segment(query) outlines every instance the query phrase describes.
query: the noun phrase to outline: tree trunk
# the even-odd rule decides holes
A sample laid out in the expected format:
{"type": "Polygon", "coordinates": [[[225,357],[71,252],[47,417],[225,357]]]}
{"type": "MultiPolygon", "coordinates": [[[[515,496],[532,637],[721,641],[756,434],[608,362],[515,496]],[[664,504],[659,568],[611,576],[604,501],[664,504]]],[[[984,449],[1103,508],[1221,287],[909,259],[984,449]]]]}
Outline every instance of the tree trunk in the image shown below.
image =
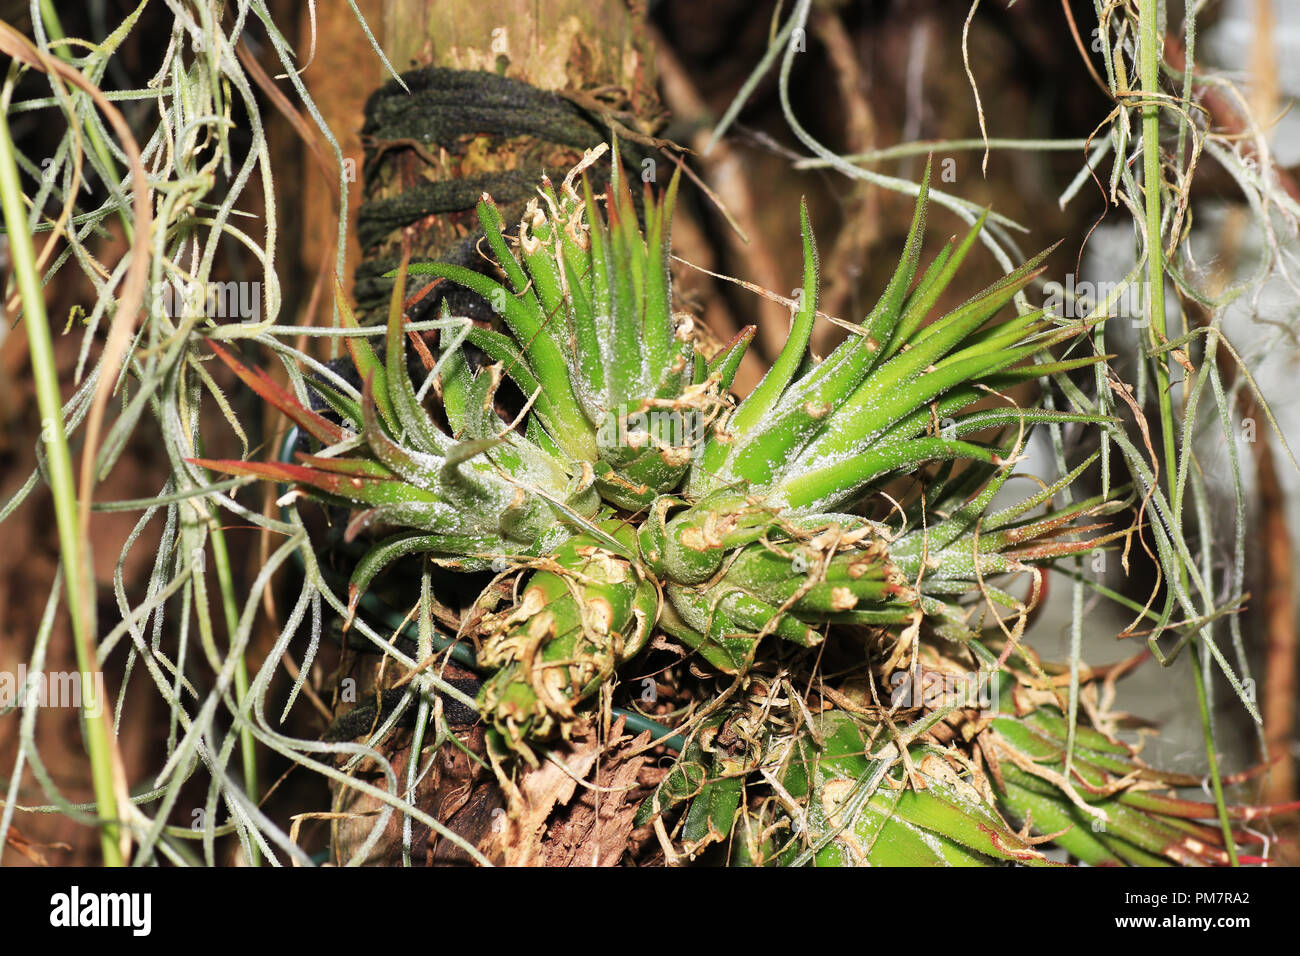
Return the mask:
{"type": "MultiPolygon", "coordinates": [[[[410,94],[385,75],[386,83],[365,102],[365,123],[358,144],[364,147],[362,205],[353,218],[360,244],[354,291],[360,314],[377,318],[392,285],[382,277],[408,250],[413,260],[455,260],[481,270],[489,267],[477,254],[478,223],[473,208],[482,189],[492,192],[507,223],[517,221],[542,172],[561,177],[582,158],[584,149],[609,139],[610,123],[621,133],[649,133],[659,110],[641,3],[618,0],[373,0],[361,6],[395,70],[430,68],[479,72],[478,77],[445,73],[407,74],[410,94]],[[501,78],[564,94],[523,110],[519,130],[476,115],[501,78]],[[447,91],[462,83],[468,92],[447,91]]],[[[606,797],[598,812],[582,805],[591,792],[572,800],[576,784],[545,770],[526,776],[506,824],[507,801],[491,775],[453,745],[446,745],[420,786],[414,802],[498,863],[618,862],[630,825],[630,810],[608,825],[620,801],[606,797]],[[562,853],[539,845],[552,809],[559,807],[549,829],[567,835],[562,853]],[[605,832],[597,840],[573,838],[598,818],[605,832]]],[[[335,787],[333,852],[336,862],[348,862],[365,841],[383,804],[348,788],[335,787]]],[[[339,677],[354,680],[355,700],[338,701],[336,718],[365,705],[404,676],[375,653],[346,652],[339,677]]],[[[342,120],[345,151],[364,97],[374,86],[350,83],[351,92],[320,68],[307,77],[326,89],[327,120],[342,120]]],[[[412,863],[465,863],[465,852],[416,823],[412,839],[412,863]]],[[[394,813],[379,842],[364,856],[367,863],[401,862],[402,817],[394,813]]],[[[593,733],[570,748],[570,768],[583,773],[615,736],[593,733]]],[[[383,750],[403,784],[410,755],[410,731],[392,734],[383,750]]],[[[620,763],[605,752],[599,783],[628,785],[642,758],[620,763]]],[[[447,293],[455,314],[491,321],[486,305],[454,291],[447,293]]],[[[482,727],[453,726],[461,743],[471,752],[485,752],[482,727]]],[[[361,765],[356,774],[384,788],[378,766],[361,765]]],[[[407,314],[414,319],[431,308],[432,300],[412,304],[407,314]]],[[[470,682],[475,674],[448,667],[443,676],[470,682]]],[[[359,719],[351,730],[364,740],[373,722],[359,719]]],[[[462,611],[477,597],[472,588],[458,595],[462,611]]],[[[349,45],[371,56],[359,37],[349,45]]]]}

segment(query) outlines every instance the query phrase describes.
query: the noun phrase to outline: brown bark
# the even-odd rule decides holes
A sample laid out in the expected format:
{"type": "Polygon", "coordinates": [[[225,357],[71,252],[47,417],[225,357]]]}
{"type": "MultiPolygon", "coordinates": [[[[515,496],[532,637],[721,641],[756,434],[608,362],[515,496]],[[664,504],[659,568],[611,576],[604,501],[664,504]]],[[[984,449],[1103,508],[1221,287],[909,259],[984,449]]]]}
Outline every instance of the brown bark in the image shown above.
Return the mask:
{"type": "MultiPolygon", "coordinates": [[[[388,78],[383,66],[366,40],[354,15],[346,3],[317,4],[314,44],[308,16],[299,16],[297,48],[305,58],[314,45],[314,57],[304,78],[325,121],[337,139],[351,180],[348,192],[348,222],[353,223],[362,198],[360,171],[364,157],[360,138],[367,94],[388,78]]],[[[306,144],[300,144],[302,155],[296,166],[302,170],[301,260],[304,273],[314,280],[325,269],[333,272],[337,243],[337,170],[324,171],[306,144]]],[[[346,291],[350,294],[352,271],[360,260],[360,248],[354,229],[348,229],[347,265],[341,277],[346,291]]],[[[373,31],[377,29],[383,15],[383,0],[358,0],[358,7],[373,31]]]]}

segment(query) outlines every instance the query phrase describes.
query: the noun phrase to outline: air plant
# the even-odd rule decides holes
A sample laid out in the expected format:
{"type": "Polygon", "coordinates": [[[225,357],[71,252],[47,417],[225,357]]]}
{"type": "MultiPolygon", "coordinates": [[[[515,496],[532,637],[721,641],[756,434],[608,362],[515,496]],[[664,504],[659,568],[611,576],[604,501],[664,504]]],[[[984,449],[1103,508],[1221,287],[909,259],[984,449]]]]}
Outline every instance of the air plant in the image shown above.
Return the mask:
{"type": "MultiPolygon", "coordinates": [[[[1132,747],[1082,720],[1070,731],[1059,687],[1044,671],[1019,667],[962,671],[976,659],[994,660],[983,642],[974,639],[950,657],[926,646],[917,678],[881,681],[891,665],[859,669],[839,679],[840,692],[781,668],[747,674],[739,693],[698,723],[673,769],[641,807],[639,823],[676,817],[675,831],[661,830],[666,856],[734,865],[907,866],[1050,865],[1061,860],[1045,853],[1053,846],[1089,866],[1226,865],[1229,861],[1221,829],[1212,825],[1216,804],[1179,798],[1175,789],[1200,785],[1201,779],[1151,768],[1132,747]],[[909,692],[924,686],[924,701],[909,692]],[[882,697],[881,684],[894,689],[882,697]]],[[[1263,842],[1248,823],[1296,805],[1269,807],[1229,806],[1237,846],[1263,842]]],[[[1259,863],[1262,857],[1239,854],[1240,862],[1259,863]]]]}
{"type": "Polygon", "coordinates": [[[1097,356],[1057,360],[1050,351],[1088,328],[1034,311],[1003,313],[1042,268],[1043,252],[951,311],[935,312],[979,235],[983,217],[920,270],[929,169],[897,268],[874,309],[820,362],[808,349],[818,305],[818,258],[807,209],[801,210],[803,286],[793,303],[788,341],[758,385],[740,402],[728,390],[754,331],[748,327],[715,355],[706,355],[690,317],[673,313],[669,248],[677,175],[659,200],[647,188],[644,235],[617,159],[608,189],[597,197],[583,174],[594,153],[556,189],[545,180],[510,242],[490,196],[477,210],[504,283],[456,265],[421,263],[397,270],[383,360],[361,338],[348,340],[363,387],[359,401],[309,379],[342,424],[334,423],[214,345],[218,357],[322,446],[294,463],[200,461],[213,469],[291,483],[328,501],[358,506],[347,533],[386,531],[352,573],[352,602],[388,562],[422,551],[452,569],[492,569],[518,579],[513,600],[490,588],[472,625],[479,663],[490,670],[477,700],[495,752],[535,761],[534,750],[570,733],[599,691],[658,633],[679,641],[746,693],[705,708],[674,771],[642,810],[647,823],[685,806],[679,825],[694,848],[726,841],[732,862],[1045,862],[1036,844],[1047,834],[1085,861],[1137,863],[1183,851],[1204,832],[1182,823],[1181,805],[1133,783],[1154,780],[1121,744],[1081,725],[1069,758],[1059,752],[1062,701],[1038,699],[1033,707],[946,707],[919,712],[901,735],[890,707],[874,698],[846,711],[847,691],[819,692],[820,711],[793,707],[794,689],[759,648],[773,634],[806,663],[831,634],[873,688],[932,659],[976,654],[979,665],[1033,687],[1043,674],[1020,642],[1030,605],[990,579],[1027,571],[1104,544],[1120,533],[1080,521],[1121,507],[1112,497],[1049,509],[1090,462],[1005,510],[990,510],[1035,423],[1106,422],[1098,416],[1018,406],[1006,393],[1019,384],[1101,360],[1097,356]],[[478,370],[465,343],[443,340],[427,359],[441,403],[432,415],[407,374],[402,308],[407,274],[434,277],[482,294],[502,317],[498,329],[471,328],[465,340],[489,359],[478,370]],[[910,475],[923,491],[886,522],[868,517],[886,484],[910,475]],[[1105,836],[1083,834],[1078,825],[1099,816],[1118,821],[1105,836]],[[507,411],[498,390],[509,377],[524,403],[507,411]],[[785,680],[785,712],[775,720],[774,692],[785,680]],[[987,651],[990,633],[1003,637],[1001,653],[987,651]]]}

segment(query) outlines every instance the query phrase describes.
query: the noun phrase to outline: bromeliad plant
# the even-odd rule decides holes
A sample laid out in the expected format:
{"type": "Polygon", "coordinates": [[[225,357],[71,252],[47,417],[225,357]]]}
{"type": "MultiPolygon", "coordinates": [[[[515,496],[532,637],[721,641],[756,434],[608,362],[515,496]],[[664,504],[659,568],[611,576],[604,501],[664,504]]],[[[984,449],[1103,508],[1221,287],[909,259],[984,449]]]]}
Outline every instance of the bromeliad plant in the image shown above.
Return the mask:
{"type": "MultiPolygon", "coordinates": [[[[1084,724],[1076,727],[1072,744],[1057,692],[1025,670],[1009,669],[991,677],[1003,689],[988,702],[989,687],[959,686],[937,694],[930,712],[920,717],[905,693],[879,702],[863,689],[867,681],[850,681],[845,694],[805,694],[806,678],[785,672],[749,675],[738,701],[716,710],[697,727],[677,764],[640,810],[642,824],[684,805],[678,825],[679,855],[733,865],[918,866],[1053,865],[1042,844],[1050,842],[1088,865],[1225,865],[1228,861],[1221,829],[1198,822],[1215,817],[1216,805],[1172,797],[1169,788],[1197,786],[1201,780],[1150,768],[1116,738],[1084,724]]],[[[1247,826],[1256,816],[1284,808],[1229,807],[1237,845],[1262,842],[1247,826]]],[[[928,650],[923,667],[926,676],[961,674],[958,661],[928,650]]],[[[1241,862],[1261,862],[1261,857],[1242,855],[1241,862]]]]}
{"type": "MultiPolygon", "coordinates": [[[[616,651],[608,635],[642,634],[636,617],[649,603],[630,599],[648,577],[665,592],[657,624],[720,669],[732,673],[748,668],[761,638],[772,633],[801,645],[817,644],[824,624],[909,625],[943,605],[921,575],[905,576],[924,550],[916,533],[895,543],[903,567],[893,560],[885,528],[851,514],[889,480],[927,461],[964,459],[1005,469],[1015,455],[963,439],[974,432],[1044,421],[1096,421],[1084,415],[1015,408],[969,412],[981,398],[1046,371],[1012,366],[1079,332],[1081,326],[1058,328],[1038,313],[990,321],[1035,274],[1042,255],[928,327],[924,322],[976,240],[982,221],[936,259],[913,290],[926,208],[927,174],[902,259],[879,305],[847,341],[820,365],[807,352],[818,295],[817,255],[806,209],[802,213],[804,280],[786,346],[754,392],[736,408],[722,411],[722,399],[752,334],[749,329],[709,362],[694,345],[689,320],[673,324],[667,237],[677,177],[661,206],[647,199],[647,240],[640,238],[629,191],[616,163],[603,222],[588,186],[581,199],[567,182],[561,199],[546,185],[518,228],[519,262],[500,235],[501,222],[488,198],[480,204],[479,216],[513,291],[457,266],[419,264],[411,273],[450,279],[500,303],[510,337],[470,333],[542,407],[537,435],[593,469],[606,504],[638,515],[635,545],[620,549],[597,537],[581,542],[607,561],[630,563],[621,601],[613,601],[606,580],[599,594],[543,577],[550,594],[530,585],[520,606],[509,611],[489,647],[489,662],[503,666],[484,694],[498,728],[515,748],[570,719],[571,705],[600,685],[544,663],[548,659],[571,661],[580,626],[610,644],[611,657],[625,659],[635,641],[616,651]],[[583,607],[599,607],[598,619],[582,625],[583,607]]],[[[980,576],[1010,570],[1014,560],[987,546],[972,565],[969,546],[955,561],[980,576]]],[[[961,549],[961,524],[943,546],[961,549]]]]}
{"type": "MultiPolygon", "coordinates": [[[[917,669],[934,647],[981,648],[990,626],[1005,633],[1003,652],[980,659],[994,671],[1026,655],[1019,644],[1029,605],[991,581],[1106,542],[1077,521],[1117,506],[1099,498],[1037,516],[1087,465],[1003,512],[989,508],[1017,462],[1027,429],[1040,422],[1100,422],[1096,417],[1015,405],[1006,390],[1098,359],[1054,360],[1049,350],[1086,329],[1080,322],[1060,325],[1038,312],[1002,313],[1041,269],[1044,252],[945,315],[933,314],[980,233],[982,219],[920,271],[929,170],[898,267],[875,308],[823,362],[808,351],[818,303],[818,260],[806,207],[802,212],[803,278],[785,346],[752,394],[736,404],[728,390],[754,330],[751,326],[714,356],[704,354],[689,318],[672,313],[670,234],[678,177],[658,201],[647,190],[643,235],[627,181],[615,160],[610,187],[598,198],[583,173],[593,154],[556,189],[545,180],[511,242],[489,196],[477,211],[504,282],[448,263],[406,265],[397,273],[382,360],[361,337],[347,340],[364,387],[358,397],[312,381],[341,424],[328,419],[215,345],[217,356],[322,446],[292,463],[201,461],[216,470],[292,483],[331,502],[360,506],[347,533],[385,532],[352,574],[352,602],[392,560],[422,551],[450,568],[503,570],[519,578],[515,601],[468,616],[487,677],[477,700],[495,748],[534,760],[534,748],[569,732],[587,704],[657,632],[679,640],[720,673],[770,690],[760,643],[773,634],[793,649],[819,646],[831,632],[865,664],[870,681],[917,669]],[[478,370],[464,343],[445,340],[427,358],[441,406],[431,415],[407,373],[402,309],[407,273],[453,282],[488,298],[502,318],[500,329],[470,328],[465,339],[490,361],[478,370]],[[887,482],[916,475],[924,493],[896,510],[902,529],[865,516],[887,482]],[[498,390],[508,377],[525,399],[509,411],[498,390]],[[1016,619],[1009,630],[997,607],[1016,619]]],[[[948,747],[929,730],[954,712],[937,710],[886,758],[868,744],[893,722],[881,705],[800,713],[781,723],[750,695],[739,711],[720,702],[694,730],[678,768],[644,810],[650,820],[682,804],[688,843],[731,838],[736,862],[944,862],[1041,861],[1030,835],[1078,795],[1070,777],[1002,775],[997,792],[971,781],[971,750],[948,747]],[[875,792],[845,815],[835,794],[869,765],[894,796],[875,792]],[[870,844],[862,852],[816,835],[838,819],[870,844]],[[755,805],[744,795],[755,774],[785,803],[755,805]],[[773,839],[774,813],[800,822],[796,844],[773,839]],[[998,807],[1024,820],[1023,834],[1008,828],[998,807]]],[[[1044,718],[1032,708],[965,740],[1018,740],[1044,718]]],[[[1110,800],[1130,787],[1122,756],[1097,744],[1108,780],[1098,785],[1110,800]]],[[[1149,802],[1124,805],[1128,814],[1166,813],[1149,802]]]]}

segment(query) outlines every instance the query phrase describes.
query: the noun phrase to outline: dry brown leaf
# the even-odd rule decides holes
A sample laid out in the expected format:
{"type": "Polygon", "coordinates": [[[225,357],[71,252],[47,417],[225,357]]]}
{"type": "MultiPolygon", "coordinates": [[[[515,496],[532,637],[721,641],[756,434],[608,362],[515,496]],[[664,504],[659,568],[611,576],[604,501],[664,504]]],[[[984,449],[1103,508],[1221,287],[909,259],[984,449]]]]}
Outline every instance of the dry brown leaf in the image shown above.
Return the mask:
{"type": "Polygon", "coordinates": [[[68,851],[72,849],[70,845],[63,843],[54,843],[46,844],[30,842],[16,827],[11,826],[5,838],[5,843],[33,863],[39,866],[47,866],[51,865],[41,850],[57,849],[68,851]]]}
{"type": "Polygon", "coordinates": [[[623,737],[606,750],[597,767],[596,787],[584,787],[578,797],[558,815],[550,828],[543,846],[545,866],[617,866],[629,847],[634,819],[645,791],[639,782],[640,772],[647,758],[645,752],[651,738],[647,731],[634,739],[623,737]]]}
{"type": "Polygon", "coordinates": [[[553,749],[554,759],[549,759],[536,769],[525,773],[515,793],[511,794],[507,825],[499,829],[495,843],[504,849],[504,863],[508,866],[526,866],[545,865],[541,847],[548,820],[556,806],[566,804],[573,796],[578,786],[577,781],[584,778],[594,765],[602,747],[593,727],[588,725],[587,729],[574,734],[574,740],[553,749]]]}

